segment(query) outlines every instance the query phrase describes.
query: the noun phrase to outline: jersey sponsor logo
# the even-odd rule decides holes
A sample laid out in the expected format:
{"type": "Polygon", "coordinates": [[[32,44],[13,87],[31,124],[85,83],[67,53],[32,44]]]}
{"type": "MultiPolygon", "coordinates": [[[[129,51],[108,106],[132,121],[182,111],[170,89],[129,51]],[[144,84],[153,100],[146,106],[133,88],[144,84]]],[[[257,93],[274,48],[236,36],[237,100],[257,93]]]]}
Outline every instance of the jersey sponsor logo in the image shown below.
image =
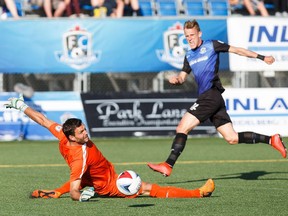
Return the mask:
{"type": "Polygon", "coordinates": [[[55,51],[56,59],[62,63],[66,64],[75,69],[79,70],[84,69],[88,67],[93,63],[99,62],[101,53],[100,51],[93,52],[92,47],[92,34],[86,30],[82,29],[81,30],[79,26],[76,26],[75,28],[63,34],[62,40],[63,50],[63,51],[55,51]]]}
{"type": "Polygon", "coordinates": [[[190,108],[190,110],[196,110],[199,105],[200,104],[194,103],[190,108]]]}
{"type": "Polygon", "coordinates": [[[188,45],[183,31],[183,27],[181,23],[177,22],[166,31],[163,34],[163,42],[164,50],[156,50],[156,52],[158,59],[164,62],[166,62],[177,69],[181,69],[183,64],[184,59],[188,45]]]}
{"type": "Polygon", "coordinates": [[[189,62],[189,63],[191,66],[197,63],[208,60],[208,56],[203,56],[201,57],[196,59],[189,62]]]}

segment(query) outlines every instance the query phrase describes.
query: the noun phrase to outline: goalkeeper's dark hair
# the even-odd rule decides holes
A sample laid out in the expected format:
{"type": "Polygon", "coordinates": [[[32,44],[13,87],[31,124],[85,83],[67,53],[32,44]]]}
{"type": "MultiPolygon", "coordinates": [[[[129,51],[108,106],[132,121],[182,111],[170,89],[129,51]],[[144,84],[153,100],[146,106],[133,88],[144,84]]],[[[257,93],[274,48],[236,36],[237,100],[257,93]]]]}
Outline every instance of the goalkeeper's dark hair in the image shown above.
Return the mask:
{"type": "Polygon", "coordinates": [[[75,129],[81,126],[82,122],[82,120],[77,118],[69,118],[71,119],[67,119],[63,125],[62,129],[63,131],[63,132],[67,138],[68,140],[70,135],[74,136],[75,134],[75,129]]]}

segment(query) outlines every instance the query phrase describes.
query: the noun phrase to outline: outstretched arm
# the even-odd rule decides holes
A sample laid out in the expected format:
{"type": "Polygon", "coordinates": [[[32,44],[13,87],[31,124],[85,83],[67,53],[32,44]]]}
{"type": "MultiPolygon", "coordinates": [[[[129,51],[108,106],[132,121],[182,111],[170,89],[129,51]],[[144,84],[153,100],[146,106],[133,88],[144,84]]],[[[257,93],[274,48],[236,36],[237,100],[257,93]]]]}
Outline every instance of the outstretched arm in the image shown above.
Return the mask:
{"type": "Polygon", "coordinates": [[[40,125],[48,129],[49,129],[49,127],[55,122],[48,119],[48,118],[41,113],[35,110],[30,107],[27,107],[27,109],[25,109],[24,113],[31,119],[40,125]]]}
{"type": "Polygon", "coordinates": [[[231,53],[237,54],[241,56],[244,56],[250,58],[257,58],[264,61],[265,63],[270,65],[275,62],[275,60],[273,56],[265,56],[258,54],[257,53],[250,50],[245,49],[245,48],[230,46],[229,51],[231,53]]]}
{"type": "Polygon", "coordinates": [[[44,127],[49,129],[49,127],[55,122],[48,119],[48,118],[41,113],[33,109],[26,104],[25,104],[23,96],[24,95],[20,95],[19,98],[10,98],[6,104],[4,104],[6,108],[12,108],[23,112],[31,119],[40,125],[44,127]]]}

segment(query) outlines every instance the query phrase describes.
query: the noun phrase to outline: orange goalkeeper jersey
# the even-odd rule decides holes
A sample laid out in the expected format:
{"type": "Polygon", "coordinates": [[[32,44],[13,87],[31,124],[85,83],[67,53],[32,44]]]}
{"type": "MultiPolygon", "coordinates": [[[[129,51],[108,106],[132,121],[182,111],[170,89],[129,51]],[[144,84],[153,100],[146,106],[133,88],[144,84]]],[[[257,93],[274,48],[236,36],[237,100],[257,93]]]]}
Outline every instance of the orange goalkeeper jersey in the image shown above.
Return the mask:
{"type": "Polygon", "coordinates": [[[50,126],[49,130],[55,137],[59,139],[59,148],[60,152],[70,168],[70,182],[81,178],[81,187],[89,186],[93,186],[95,190],[99,195],[118,196],[123,197],[124,195],[119,192],[116,186],[117,173],[116,173],[113,165],[104,157],[100,151],[90,139],[87,143],[77,146],[69,146],[68,140],[62,130],[62,126],[56,123],[50,126]]]}

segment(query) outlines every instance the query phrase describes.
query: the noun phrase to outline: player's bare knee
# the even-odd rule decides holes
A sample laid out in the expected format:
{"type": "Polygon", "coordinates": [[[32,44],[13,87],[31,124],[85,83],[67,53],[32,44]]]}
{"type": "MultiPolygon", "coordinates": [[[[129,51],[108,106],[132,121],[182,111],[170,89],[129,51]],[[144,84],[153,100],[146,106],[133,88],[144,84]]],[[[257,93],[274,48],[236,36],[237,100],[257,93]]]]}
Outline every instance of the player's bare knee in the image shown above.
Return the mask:
{"type": "Polygon", "coordinates": [[[176,132],[176,133],[180,133],[187,134],[191,131],[190,130],[189,128],[182,127],[180,124],[178,127],[177,125],[176,132]]]}

